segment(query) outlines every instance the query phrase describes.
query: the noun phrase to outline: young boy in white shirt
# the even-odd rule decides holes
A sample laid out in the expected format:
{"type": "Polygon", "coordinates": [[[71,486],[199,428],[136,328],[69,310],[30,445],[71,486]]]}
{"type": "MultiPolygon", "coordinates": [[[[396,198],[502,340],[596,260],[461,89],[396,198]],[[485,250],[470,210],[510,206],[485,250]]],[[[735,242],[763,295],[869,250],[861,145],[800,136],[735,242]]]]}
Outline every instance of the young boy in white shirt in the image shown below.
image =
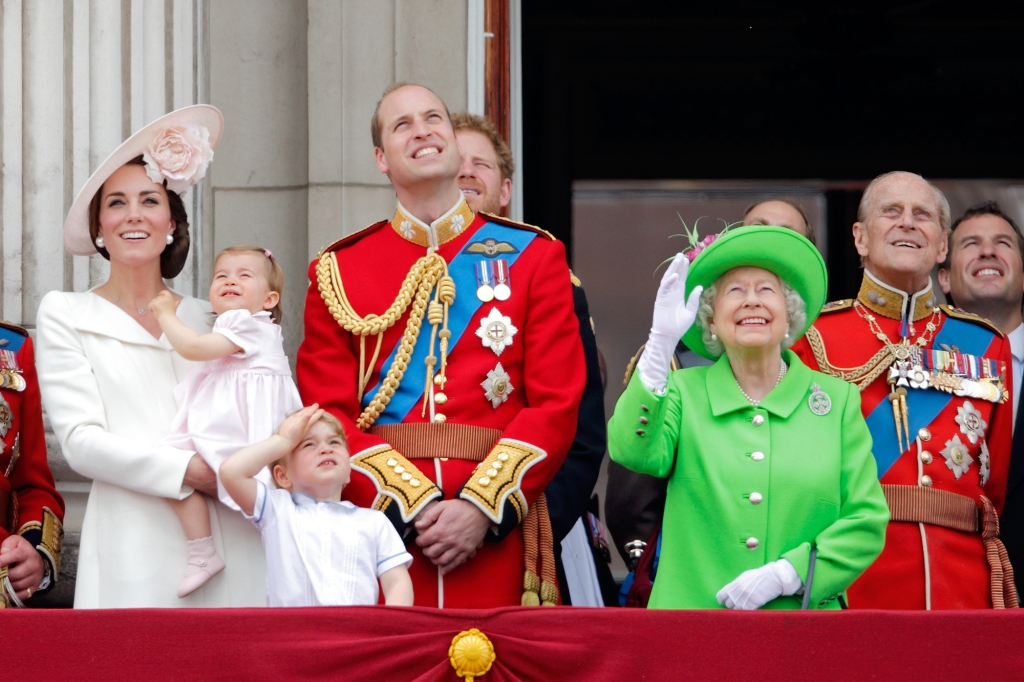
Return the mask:
{"type": "Polygon", "coordinates": [[[382,513],[340,501],[341,494],[350,477],[349,454],[341,422],[314,404],[290,415],[272,437],[234,452],[221,466],[220,479],[226,491],[261,532],[267,558],[267,606],[377,605],[379,579],[387,605],[412,606],[414,589],[407,569],[413,560],[393,526],[382,513]],[[277,487],[272,489],[254,477],[267,465],[277,487]]]}

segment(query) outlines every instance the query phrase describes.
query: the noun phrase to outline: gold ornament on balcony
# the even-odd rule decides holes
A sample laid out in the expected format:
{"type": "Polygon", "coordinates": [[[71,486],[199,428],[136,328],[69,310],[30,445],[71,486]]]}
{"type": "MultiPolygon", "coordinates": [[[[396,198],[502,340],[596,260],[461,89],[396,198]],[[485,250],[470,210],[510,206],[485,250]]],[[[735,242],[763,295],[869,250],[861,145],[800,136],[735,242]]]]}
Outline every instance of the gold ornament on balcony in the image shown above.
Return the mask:
{"type": "Polygon", "coordinates": [[[450,662],[458,677],[468,682],[473,682],[474,678],[483,676],[489,671],[496,657],[493,645],[484,633],[475,628],[466,631],[462,631],[454,637],[448,653],[450,662]]]}

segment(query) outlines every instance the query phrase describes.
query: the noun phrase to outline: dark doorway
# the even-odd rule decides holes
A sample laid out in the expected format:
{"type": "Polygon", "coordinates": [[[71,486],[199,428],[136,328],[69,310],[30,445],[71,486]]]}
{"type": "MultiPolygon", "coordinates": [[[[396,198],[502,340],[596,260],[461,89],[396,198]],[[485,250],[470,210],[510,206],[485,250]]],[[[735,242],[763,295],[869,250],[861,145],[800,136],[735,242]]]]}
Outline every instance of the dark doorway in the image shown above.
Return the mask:
{"type": "MultiPolygon", "coordinates": [[[[867,180],[887,170],[908,169],[930,178],[1024,178],[1024,52],[1021,48],[1024,25],[1020,3],[932,1],[778,2],[723,0],[714,3],[590,0],[522,0],[522,33],[525,220],[543,226],[571,245],[571,185],[574,180],[674,179],[678,180],[775,179],[867,180]]],[[[860,191],[855,190],[830,190],[827,211],[832,298],[851,295],[860,279],[849,233],[860,191]]]]}

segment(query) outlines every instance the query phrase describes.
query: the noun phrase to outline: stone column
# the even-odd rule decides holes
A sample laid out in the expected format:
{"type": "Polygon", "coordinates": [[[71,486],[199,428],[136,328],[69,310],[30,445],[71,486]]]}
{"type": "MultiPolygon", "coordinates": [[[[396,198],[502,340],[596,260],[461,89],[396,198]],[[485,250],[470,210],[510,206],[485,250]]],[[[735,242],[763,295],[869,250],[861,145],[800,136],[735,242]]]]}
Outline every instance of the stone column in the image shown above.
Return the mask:
{"type": "Polygon", "coordinates": [[[308,257],[345,235],[392,216],[396,199],[389,181],[375,166],[369,129],[371,116],[383,90],[394,81],[415,81],[434,89],[453,112],[467,107],[467,0],[309,0],[309,182],[308,257]]]}
{"type": "MultiPolygon", "coordinates": [[[[0,149],[0,250],[0,317],[33,330],[40,298],[53,289],[82,291],[105,281],[110,267],[102,257],[71,257],[63,251],[63,222],[69,207],[90,174],[130,133],[171,109],[206,99],[206,0],[3,0],[0,6],[0,61],[2,65],[0,149]]],[[[66,551],[61,585],[48,597],[51,604],[71,604],[78,537],[90,482],[68,468],[51,433],[48,438],[50,464],[66,502],[66,551]]],[[[202,255],[207,209],[203,191],[190,191],[184,198],[193,229],[193,254],[183,272],[171,285],[189,295],[199,289],[197,259],[202,255]]]]}
{"type": "Polygon", "coordinates": [[[292,359],[301,339],[306,284],[309,174],[307,126],[307,15],[305,3],[270,0],[219,0],[210,5],[211,52],[210,59],[210,101],[224,112],[226,128],[212,168],[214,216],[213,252],[234,245],[250,243],[270,248],[285,272],[285,288],[282,301],[285,350],[292,359]]]}

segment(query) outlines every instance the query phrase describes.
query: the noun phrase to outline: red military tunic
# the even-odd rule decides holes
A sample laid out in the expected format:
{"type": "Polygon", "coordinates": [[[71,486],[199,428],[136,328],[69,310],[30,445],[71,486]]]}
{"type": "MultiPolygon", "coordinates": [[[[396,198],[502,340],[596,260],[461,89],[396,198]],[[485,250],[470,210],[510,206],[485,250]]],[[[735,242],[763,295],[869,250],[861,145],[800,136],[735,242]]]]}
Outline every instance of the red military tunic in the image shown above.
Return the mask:
{"type": "Polygon", "coordinates": [[[493,523],[487,541],[472,559],[445,576],[411,543],[415,604],[456,608],[520,605],[523,593],[524,549],[520,523],[560,466],[573,439],[586,374],[564,246],[543,231],[490,216],[474,215],[462,198],[455,208],[428,226],[399,208],[393,221],[373,225],[332,245],[312,263],[305,313],[305,337],[297,356],[298,385],[305,405],[317,402],[345,423],[354,474],[343,495],[358,504],[383,510],[409,542],[414,534],[412,520],[430,500],[460,498],[475,504],[493,523]],[[410,312],[425,289],[431,302],[414,342],[408,342],[410,312]],[[476,294],[480,269],[494,291],[501,282],[510,288],[508,300],[481,301],[476,294]],[[448,286],[416,285],[446,271],[455,289],[446,310],[442,304],[448,286]],[[358,396],[361,364],[366,365],[363,397],[358,396]],[[442,340],[449,342],[447,358],[443,355],[442,340]],[[385,325],[378,352],[376,336],[385,325]],[[386,317],[383,326],[373,315],[386,317]]]}
{"type": "Polygon", "coordinates": [[[892,514],[882,555],[849,589],[850,608],[919,609],[991,608],[993,604],[992,568],[979,529],[983,495],[998,512],[1003,507],[1010,456],[1013,405],[999,389],[1010,386],[1010,343],[986,321],[946,306],[936,307],[931,286],[911,296],[886,286],[866,271],[857,299],[828,304],[810,331],[793,346],[806,365],[861,385],[863,412],[873,436],[873,451],[892,514]],[[905,334],[909,348],[921,351],[899,366],[878,333],[898,345],[905,334]],[[906,429],[897,399],[895,417],[891,394],[902,387],[906,402],[906,429]],[[997,376],[975,380],[969,378],[990,370],[997,376]],[[914,373],[915,365],[935,378],[914,373]],[[933,350],[951,351],[945,354],[931,354],[933,350]],[[947,385],[950,393],[935,387],[947,385]]]}
{"type": "MultiPolygon", "coordinates": [[[[0,449],[0,543],[13,533],[23,535],[41,554],[48,565],[49,583],[44,577],[44,586],[52,585],[59,573],[63,534],[64,501],[56,489],[53,477],[48,465],[39,389],[35,370],[33,344],[26,331],[19,327],[0,322],[0,449]]],[[[5,592],[0,586],[0,607],[6,605],[5,592]]]]}

